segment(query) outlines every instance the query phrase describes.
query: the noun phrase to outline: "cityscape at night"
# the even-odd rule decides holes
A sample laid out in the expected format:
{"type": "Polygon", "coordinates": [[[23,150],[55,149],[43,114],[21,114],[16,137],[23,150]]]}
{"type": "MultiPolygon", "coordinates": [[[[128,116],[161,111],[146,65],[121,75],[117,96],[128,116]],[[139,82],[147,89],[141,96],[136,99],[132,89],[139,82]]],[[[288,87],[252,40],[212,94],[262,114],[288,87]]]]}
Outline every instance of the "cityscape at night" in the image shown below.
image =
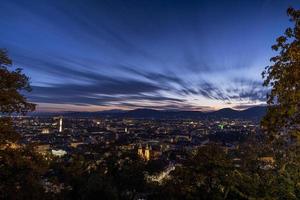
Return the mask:
{"type": "Polygon", "coordinates": [[[294,0],[82,0],[0,0],[0,200],[33,200],[37,199],[56,200],[77,200],[104,199],[139,200],[179,199],[198,200],[300,200],[300,1],[294,0]]]}

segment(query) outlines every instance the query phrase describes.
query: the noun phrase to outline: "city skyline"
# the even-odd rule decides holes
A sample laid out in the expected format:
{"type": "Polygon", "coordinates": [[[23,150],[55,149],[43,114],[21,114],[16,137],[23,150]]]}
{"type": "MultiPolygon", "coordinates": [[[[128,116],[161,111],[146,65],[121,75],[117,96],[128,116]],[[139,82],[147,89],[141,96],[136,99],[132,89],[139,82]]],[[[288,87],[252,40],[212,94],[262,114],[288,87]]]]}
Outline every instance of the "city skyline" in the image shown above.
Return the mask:
{"type": "Polygon", "coordinates": [[[228,107],[239,109],[264,104],[267,89],[262,87],[261,73],[274,53],[270,48],[289,25],[286,9],[290,6],[296,7],[300,5],[295,1],[232,1],[228,2],[216,1],[192,1],[188,3],[181,1],[90,1],[86,3],[82,1],[31,1],[4,1],[0,2],[3,8],[0,15],[0,47],[7,49],[16,66],[24,68],[24,72],[31,77],[33,92],[27,95],[29,100],[38,104],[37,111],[96,111],[114,109],[127,109],[144,108],[194,110],[205,111],[228,107]]]}

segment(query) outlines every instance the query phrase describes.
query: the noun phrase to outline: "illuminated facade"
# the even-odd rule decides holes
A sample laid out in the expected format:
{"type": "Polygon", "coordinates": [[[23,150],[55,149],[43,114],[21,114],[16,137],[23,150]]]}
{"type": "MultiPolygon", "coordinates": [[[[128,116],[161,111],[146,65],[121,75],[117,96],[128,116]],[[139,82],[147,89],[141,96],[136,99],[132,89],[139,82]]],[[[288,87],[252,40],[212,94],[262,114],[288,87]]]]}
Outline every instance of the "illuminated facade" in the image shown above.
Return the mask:
{"type": "Polygon", "coordinates": [[[150,154],[151,146],[150,149],[148,145],[147,144],[144,155],[146,161],[147,159],[147,161],[150,160],[150,154]]]}
{"type": "Polygon", "coordinates": [[[41,132],[43,134],[49,134],[50,133],[49,128],[43,128],[41,132]]]}
{"type": "Polygon", "coordinates": [[[138,155],[143,158],[143,154],[144,156],[142,146],[140,143],[138,150],[138,155]]]}
{"type": "Polygon", "coordinates": [[[142,145],[139,145],[138,151],[138,155],[143,159],[147,161],[149,161],[151,157],[150,154],[151,156],[151,145],[149,148],[148,144],[145,149],[146,150],[143,150],[142,145]]]}

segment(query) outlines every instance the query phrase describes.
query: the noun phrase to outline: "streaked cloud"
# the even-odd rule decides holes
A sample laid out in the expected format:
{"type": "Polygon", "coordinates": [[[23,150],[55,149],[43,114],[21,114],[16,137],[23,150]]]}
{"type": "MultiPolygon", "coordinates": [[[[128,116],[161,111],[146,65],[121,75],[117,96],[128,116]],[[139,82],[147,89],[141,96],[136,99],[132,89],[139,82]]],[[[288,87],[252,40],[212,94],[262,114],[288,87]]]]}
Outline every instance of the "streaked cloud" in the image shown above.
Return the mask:
{"type": "Polygon", "coordinates": [[[39,104],[39,110],[86,110],[146,108],[196,110],[207,110],[225,107],[245,108],[263,103],[268,90],[262,87],[260,74],[272,53],[270,47],[277,37],[288,25],[285,11],[292,1],[279,1],[275,4],[262,1],[234,1],[229,3],[222,1],[183,1],[177,0],[155,1],[122,1],[118,0],[106,1],[55,1],[39,1],[5,0],[1,2],[0,25],[0,47],[7,48],[16,66],[21,66],[32,79],[33,93],[26,94],[31,101],[39,104]],[[264,8],[269,4],[268,10],[264,8]]]}

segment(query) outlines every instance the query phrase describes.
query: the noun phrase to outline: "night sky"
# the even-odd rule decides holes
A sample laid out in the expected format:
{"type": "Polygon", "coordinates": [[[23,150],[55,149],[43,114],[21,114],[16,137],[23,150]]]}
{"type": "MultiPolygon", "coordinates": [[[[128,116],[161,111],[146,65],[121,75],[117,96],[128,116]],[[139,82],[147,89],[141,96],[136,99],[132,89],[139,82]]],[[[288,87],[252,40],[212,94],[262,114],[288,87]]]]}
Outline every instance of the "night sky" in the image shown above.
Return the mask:
{"type": "Polygon", "coordinates": [[[19,0],[0,0],[0,48],[6,48],[16,67],[22,67],[31,80],[33,92],[26,94],[29,100],[38,104],[38,111],[94,111],[112,109],[127,109],[144,108],[194,110],[210,110],[228,107],[240,109],[264,103],[267,89],[262,87],[261,73],[269,63],[269,58],[276,53],[271,51],[271,46],[290,24],[286,12],[289,6],[300,8],[300,1],[279,0],[202,1],[178,0],[100,0],[96,1],[84,0],[79,1],[73,0],[19,0]]]}

